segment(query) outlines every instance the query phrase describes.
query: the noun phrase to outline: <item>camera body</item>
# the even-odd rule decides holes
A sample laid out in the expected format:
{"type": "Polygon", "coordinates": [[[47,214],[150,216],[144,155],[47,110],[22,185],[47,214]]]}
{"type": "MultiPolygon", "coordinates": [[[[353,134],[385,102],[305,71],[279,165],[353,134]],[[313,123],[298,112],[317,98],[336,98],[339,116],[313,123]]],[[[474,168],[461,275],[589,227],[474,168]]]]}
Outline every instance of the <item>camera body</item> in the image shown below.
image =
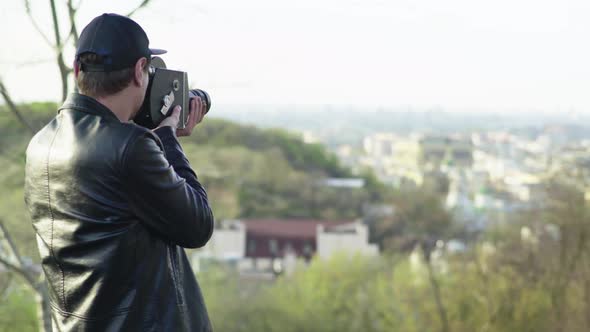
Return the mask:
{"type": "Polygon", "coordinates": [[[156,128],[170,113],[177,105],[181,105],[181,111],[180,120],[178,124],[179,129],[185,128],[188,121],[190,103],[190,99],[199,96],[206,104],[206,112],[210,111],[211,103],[209,95],[205,91],[198,89],[189,90],[187,73],[185,72],[167,69],[163,60],[158,57],[153,57],[149,69],[149,82],[144,101],[138,113],[133,119],[135,123],[150,129],[156,128]]]}

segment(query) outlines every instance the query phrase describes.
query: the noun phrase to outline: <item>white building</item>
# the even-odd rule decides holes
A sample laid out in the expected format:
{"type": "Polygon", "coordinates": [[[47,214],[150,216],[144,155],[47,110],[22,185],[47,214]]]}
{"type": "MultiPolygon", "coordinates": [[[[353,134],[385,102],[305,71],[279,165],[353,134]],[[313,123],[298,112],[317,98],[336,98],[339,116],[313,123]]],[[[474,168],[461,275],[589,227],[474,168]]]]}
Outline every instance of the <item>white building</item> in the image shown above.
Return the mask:
{"type": "Polygon", "coordinates": [[[328,258],[337,253],[358,254],[370,256],[378,255],[378,248],[376,244],[371,244],[368,242],[369,236],[367,226],[358,221],[353,223],[327,227],[320,225],[317,226],[317,255],[321,258],[328,258]]]}

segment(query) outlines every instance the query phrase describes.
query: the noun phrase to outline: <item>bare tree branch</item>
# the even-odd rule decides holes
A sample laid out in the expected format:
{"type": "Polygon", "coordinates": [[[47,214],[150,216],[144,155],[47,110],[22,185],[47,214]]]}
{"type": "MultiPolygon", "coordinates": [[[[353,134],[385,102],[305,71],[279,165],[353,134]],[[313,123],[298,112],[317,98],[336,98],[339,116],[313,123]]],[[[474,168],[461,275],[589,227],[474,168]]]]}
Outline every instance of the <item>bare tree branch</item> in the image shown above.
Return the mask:
{"type": "Polygon", "coordinates": [[[55,48],[57,51],[57,61],[60,72],[62,83],[62,96],[61,100],[63,101],[66,99],[68,91],[68,80],[67,78],[70,71],[68,67],[65,64],[63,57],[63,45],[60,33],[58,17],[57,16],[57,12],[55,4],[55,0],[49,0],[51,8],[53,26],[54,30],[55,44],[55,48]]]}
{"type": "MultiPolygon", "coordinates": [[[[79,35],[75,21],[75,17],[80,6],[74,7],[72,0],[68,0],[66,4],[68,11],[68,17],[70,25],[70,29],[68,34],[65,39],[61,43],[61,45],[57,52],[62,52],[65,47],[70,41],[73,37],[73,47],[77,47],[78,42],[79,38],[79,35]]],[[[70,70],[71,73],[71,67],[70,70]]]]}
{"type": "Polygon", "coordinates": [[[18,274],[22,276],[33,289],[37,289],[38,285],[35,280],[35,278],[31,275],[29,271],[10,262],[6,259],[5,258],[0,256],[0,263],[7,267],[9,269],[18,274]]]}
{"type": "Polygon", "coordinates": [[[5,296],[13,279],[13,275],[11,274],[6,274],[5,277],[7,278],[0,280],[1,284],[0,285],[0,299],[1,299],[5,298],[5,296]]]}
{"type": "MultiPolygon", "coordinates": [[[[74,7],[73,0],[67,0],[68,15],[69,19],[71,28],[67,38],[64,45],[68,42],[70,38],[73,38],[73,43],[75,48],[77,48],[79,40],[79,33],[76,24],[75,18],[81,2],[81,0],[78,4],[78,6],[74,7]]],[[[73,72],[73,68],[68,67],[68,75],[73,72]]],[[[74,84],[74,91],[78,93],[78,88],[76,84],[74,84]]]]}
{"type": "Polygon", "coordinates": [[[76,14],[79,7],[75,8],[74,8],[72,0],[68,0],[67,2],[68,14],[71,28],[69,33],[68,38],[73,37],[74,47],[77,47],[79,38],[79,35],[76,24],[75,19],[76,14]]]}
{"type": "Polygon", "coordinates": [[[24,266],[24,264],[18,252],[18,250],[11,236],[8,232],[5,225],[4,226],[4,222],[1,218],[0,221],[0,231],[2,236],[7,242],[13,255],[14,255],[20,266],[24,266]]]}
{"type": "Polygon", "coordinates": [[[1,78],[0,79],[0,94],[4,99],[9,109],[14,113],[17,118],[21,123],[24,126],[32,133],[30,134],[35,134],[36,132],[35,128],[31,125],[21,113],[21,112],[14,102],[12,100],[1,78]]]}
{"type": "Polygon", "coordinates": [[[25,265],[11,236],[7,230],[3,220],[0,218],[0,230],[2,237],[9,247],[12,254],[17,262],[17,264],[10,262],[7,258],[0,256],[0,262],[8,268],[24,277],[29,284],[36,290],[37,285],[36,278],[32,271],[26,269],[25,265]]]}
{"type": "Polygon", "coordinates": [[[143,0],[136,8],[129,12],[126,16],[130,17],[136,13],[139,10],[148,5],[151,0],[143,0]]]}
{"type": "Polygon", "coordinates": [[[45,41],[50,47],[54,46],[51,42],[50,40],[37,23],[32,14],[32,11],[30,6],[30,2],[29,0],[25,0],[25,9],[28,16],[33,26],[45,41]]]}

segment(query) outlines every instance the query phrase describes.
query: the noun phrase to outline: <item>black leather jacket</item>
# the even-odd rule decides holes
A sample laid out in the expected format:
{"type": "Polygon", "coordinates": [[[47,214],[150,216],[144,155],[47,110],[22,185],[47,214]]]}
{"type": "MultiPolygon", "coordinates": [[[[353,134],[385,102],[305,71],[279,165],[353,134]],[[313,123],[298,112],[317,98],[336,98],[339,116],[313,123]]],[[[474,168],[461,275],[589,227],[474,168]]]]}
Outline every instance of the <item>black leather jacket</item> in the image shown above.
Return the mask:
{"type": "Polygon", "coordinates": [[[54,331],[210,331],[211,327],[202,295],[182,247],[196,248],[205,245],[213,232],[213,216],[204,190],[184,155],[171,127],[160,128],[154,132],[134,124],[120,122],[112,112],[93,98],[73,93],[58,112],[57,116],[30,141],[26,156],[25,200],[33,222],[53,309],[54,331]]]}

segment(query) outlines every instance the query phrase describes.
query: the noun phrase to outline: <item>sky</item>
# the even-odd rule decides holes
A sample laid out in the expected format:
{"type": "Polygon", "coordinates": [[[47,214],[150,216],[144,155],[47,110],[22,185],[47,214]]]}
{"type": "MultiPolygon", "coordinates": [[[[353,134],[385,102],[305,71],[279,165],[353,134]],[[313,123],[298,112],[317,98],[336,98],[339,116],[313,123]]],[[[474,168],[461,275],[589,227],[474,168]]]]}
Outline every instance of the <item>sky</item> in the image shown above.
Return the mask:
{"type": "MultiPolygon", "coordinates": [[[[207,90],[218,105],[351,105],[370,108],[439,108],[447,110],[500,111],[536,110],[551,112],[590,112],[590,0],[293,0],[213,0],[191,1],[152,0],[149,6],[132,16],[147,32],[152,47],[168,49],[169,53],[163,56],[169,68],[187,71],[192,86],[207,90]]],[[[58,70],[50,48],[32,26],[25,12],[24,1],[1,0],[3,4],[0,14],[0,75],[16,101],[57,100],[61,96],[58,70]]],[[[103,12],[127,13],[141,0],[83,0],[77,18],[78,29],[103,12]]],[[[30,0],[32,13],[49,37],[53,37],[48,0],[30,0]]],[[[65,7],[58,5],[58,14],[62,19],[63,36],[67,29],[65,7]]],[[[70,46],[66,51],[66,62],[73,62],[74,49],[70,46]]]]}

